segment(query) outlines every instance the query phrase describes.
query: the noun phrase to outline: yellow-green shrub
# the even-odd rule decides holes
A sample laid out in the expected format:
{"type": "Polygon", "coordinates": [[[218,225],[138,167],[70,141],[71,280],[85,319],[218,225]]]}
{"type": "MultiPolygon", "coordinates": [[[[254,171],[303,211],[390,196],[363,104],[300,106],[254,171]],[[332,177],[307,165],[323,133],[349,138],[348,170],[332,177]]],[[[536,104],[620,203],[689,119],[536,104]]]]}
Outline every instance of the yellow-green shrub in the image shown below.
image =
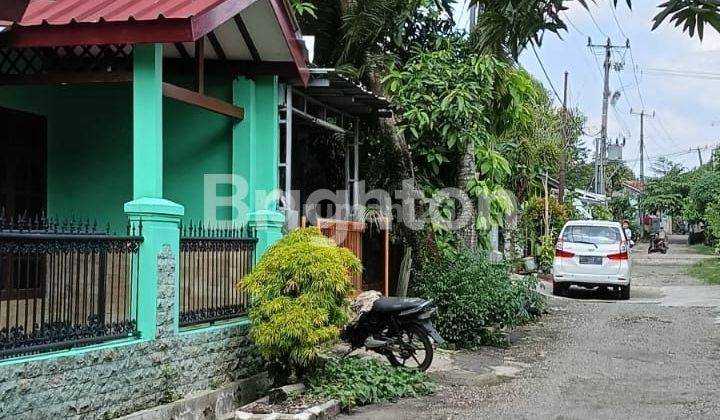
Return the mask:
{"type": "Polygon", "coordinates": [[[249,312],[251,323],[250,334],[262,355],[282,372],[288,373],[292,371],[299,373],[314,365],[322,348],[338,339],[340,329],[348,320],[348,298],[353,290],[348,276],[361,270],[360,261],[347,249],[337,247],[333,241],[323,236],[318,228],[308,228],[294,230],[269,249],[252,272],[241,281],[240,287],[249,293],[253,303],[249,312]]]}

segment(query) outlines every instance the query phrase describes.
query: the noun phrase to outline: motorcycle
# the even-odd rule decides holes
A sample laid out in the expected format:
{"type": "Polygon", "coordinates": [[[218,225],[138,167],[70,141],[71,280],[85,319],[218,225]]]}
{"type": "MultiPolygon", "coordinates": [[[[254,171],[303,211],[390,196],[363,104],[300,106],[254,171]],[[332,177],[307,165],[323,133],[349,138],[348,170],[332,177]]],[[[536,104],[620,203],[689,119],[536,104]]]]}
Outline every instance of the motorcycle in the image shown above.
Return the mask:
{"type": "Polygon", "coordinates": [[[659,238],[658,234],[652,234],[650,240],[650,244],[648,250],[648,254],[650,254],[659,252],[663,254],[667,254],[668,248],[667,242],[665,239],[659,238]]]}
{"type": "Polygon", "coordinates": [[[430,319],[436,312],[436,308],[431,301],[415,298],[380,297],[375,300],[370,310],[360,315],[358,319],[347,326],[342,333],[342,339],[350,345],[350,352],[363,347],[368,350],[385,356],[392,365],[399,366],[414,367],[421,371],[427,370],[431,365],[433,358],[433,343],[441,344],[445,342],[435,329],[430,319]]]}

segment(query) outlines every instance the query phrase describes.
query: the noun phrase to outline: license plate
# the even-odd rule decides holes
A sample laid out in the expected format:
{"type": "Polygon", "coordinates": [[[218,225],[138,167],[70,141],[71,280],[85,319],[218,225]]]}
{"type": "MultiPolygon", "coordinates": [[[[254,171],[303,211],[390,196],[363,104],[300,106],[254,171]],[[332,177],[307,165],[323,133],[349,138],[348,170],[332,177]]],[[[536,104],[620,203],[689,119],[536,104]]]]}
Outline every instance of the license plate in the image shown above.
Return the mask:
{"type": "Polygon", "coordinates": [[[602,265],[603,261],[603,258],[598,256],[580,256],[579,258],[579,262],[580,264],[591,265],[602,265]]]}

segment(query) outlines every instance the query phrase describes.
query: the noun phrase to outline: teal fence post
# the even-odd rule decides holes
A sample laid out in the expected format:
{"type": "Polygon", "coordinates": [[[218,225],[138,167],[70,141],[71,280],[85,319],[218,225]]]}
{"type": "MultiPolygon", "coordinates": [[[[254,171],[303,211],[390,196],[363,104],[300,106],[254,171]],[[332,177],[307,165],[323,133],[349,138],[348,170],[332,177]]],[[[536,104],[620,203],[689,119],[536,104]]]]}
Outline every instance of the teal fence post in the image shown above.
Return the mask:
{"type": "MultiPolygon", "coordinates": [[[[134,67],[133,94],[133,201],[126,203],[124,209],[130,220],[136,226],[142,222],[142,235],[144,239],[139,252],[136,283],[137,291],[134,306],[137,310],[137,325],[142,339],[154,339],[157,334],[158,279],[158,256],[165,245],[169,245],[175,257],[175,261],[179,261],[179,222],[184,213],[184,207],[163,198],[163,152],[162,67],[162,44],[157,44],[134,45],[133,52],[134,67]]],[[[175,274],[177,284],[178,269],[175,274]]]]}
{"type": "MultiPolygon", "coordinates": [[[[284,214],[276,210],[279,197],[279,176],[278,172],[279,156],[279,88],[277,76],[266,76],[253,79],[239,78],[233,84],[234,103],[245,108],[245,119],[237,125],[233,132],[233,174],[243,177],[248,185],[248,196],[244,198],[244,204],[249,211],[248,215],[241,215],[242,220],[247,220],[250,226],[256,230],[258,241],[256,252],[256,259],[260,258],[271,245],[281,238],[285,219],[284,214]]],[[[236,203],[236,209],[241,207],[236,203]]]]}

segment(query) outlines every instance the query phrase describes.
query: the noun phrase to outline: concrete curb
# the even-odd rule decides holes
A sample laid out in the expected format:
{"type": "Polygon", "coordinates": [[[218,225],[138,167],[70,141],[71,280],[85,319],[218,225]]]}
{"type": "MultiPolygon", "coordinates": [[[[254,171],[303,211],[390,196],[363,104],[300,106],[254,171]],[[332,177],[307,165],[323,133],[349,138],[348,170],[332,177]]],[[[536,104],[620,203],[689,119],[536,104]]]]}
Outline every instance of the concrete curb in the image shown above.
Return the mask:
{"type": "MultiPolygon", "coordinates": [[[[231,416],[226,416],[222,419],[231,420],[229,419],[242,420],[327,420],[335,418],[340,413],[341,409],[339,401],[335,400],[330,400],[326,402],[309,408],[300,413],[295,414],[281,413],[259,414],[252,413],[248,411],[242,411],[247,407],[253,405],[254,403],[249,404],[238,410],[231,416]]],[[[267,402],[267,397],[255,401],[258,402],[267,402]]]]}

